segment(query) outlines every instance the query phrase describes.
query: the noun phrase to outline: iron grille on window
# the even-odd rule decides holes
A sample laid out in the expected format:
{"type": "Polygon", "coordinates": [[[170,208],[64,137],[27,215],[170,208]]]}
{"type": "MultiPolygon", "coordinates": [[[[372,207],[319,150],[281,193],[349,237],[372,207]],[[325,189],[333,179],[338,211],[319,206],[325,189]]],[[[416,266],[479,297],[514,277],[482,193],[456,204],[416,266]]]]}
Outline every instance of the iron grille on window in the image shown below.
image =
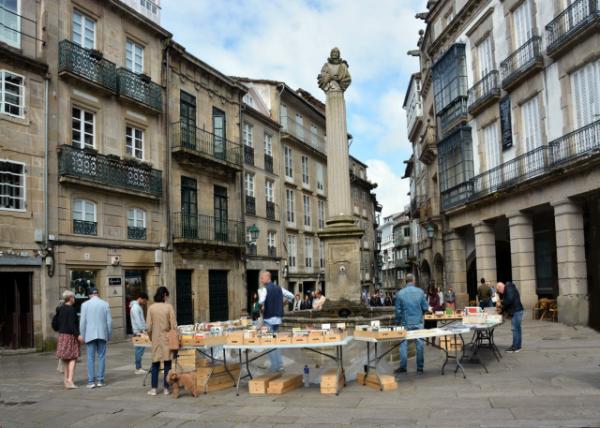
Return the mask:
{"type": "Polygon", "coordinates": [[[96,236],[97,234],[97,222],[89,221],[79,220],[73,219],[73,234],[87,235],[96,236]]]}

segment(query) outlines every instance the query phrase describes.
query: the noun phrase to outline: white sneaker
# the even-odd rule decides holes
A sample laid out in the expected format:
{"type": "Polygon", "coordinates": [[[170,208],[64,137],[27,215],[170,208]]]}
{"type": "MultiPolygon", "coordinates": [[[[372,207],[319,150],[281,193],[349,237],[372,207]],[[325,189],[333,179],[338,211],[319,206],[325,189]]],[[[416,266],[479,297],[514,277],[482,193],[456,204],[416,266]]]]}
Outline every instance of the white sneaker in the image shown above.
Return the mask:
{"type": "Polygon", "coordinates": [[[99,387],[104,387],[105,385],[104,383],[100,382],[99,381],[96,385],[96,387],[101,388],[99,387]]]}
{"type": "Polygon", "coordinates": [[[146,370],[139,368],[141,369],[137,369],[133,372],[137,375],[143,375],[147,373],[147,371],[146,370]]]}
{"type": "Polygon", "coordinates": [[[151,389],[146,393],[151,396],[156,396],[157,394],[157,393],[156,389],[152,388],[154,389],[151,389]]]}
{"type": "Polygon", "coordinates": [[[170,393],[171,392],[167,389],[164,389],[163,391],[163,395],[169,395],[170,393]]]}
{"type": "Polygon", "coordinates": [[[86,388],[91,389],[96,388],[96,385],[94,383],[90,383],[86,385],[86,388]]]}

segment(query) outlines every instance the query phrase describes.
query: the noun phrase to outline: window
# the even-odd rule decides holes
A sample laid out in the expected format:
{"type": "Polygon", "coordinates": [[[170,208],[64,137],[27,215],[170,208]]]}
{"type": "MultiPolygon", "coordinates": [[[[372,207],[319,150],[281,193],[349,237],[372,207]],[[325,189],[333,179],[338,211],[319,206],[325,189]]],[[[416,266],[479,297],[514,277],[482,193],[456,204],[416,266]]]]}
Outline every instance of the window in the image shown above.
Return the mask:
{"type": "Polygon", "coordinates": [[[322,270],[325,266],[325,260],[324,262],[325,256],[325,245],[323,241],[319,239],[318,241],[319,249],[319,266],[322,270]]]}
{"type": "Polygon", "coordinates": [[[146,212],[142,209],[137,208],[133,208],[128,210],[128,227],[142,228],[146,228],[146,212]]]}
{"type": "Polygon", "coordinates": [[[73,233],[84,235],[97,235],[96,218],[96,203],[83,199],[76,199],[73,204],[73,210],[72,214],[73,220],[73,233]]]}
{"type": "Polygon", "coordinates": [[[265,193],[266,201],[270,202],[274,202],[274,182],[270,180],[265,180],[265,193]]]}
{"type": "Polygon", "coordinates": [[[492,43],[491,36],[489,36],[482,41],[477,48],[477,52],[479,60],[480,79],[484,77],[489,73],[495,69],[493,53],[492,48],[492,43]]]}
{"type": "Polygon", "coordinates": [[[158,8],[156,4],[153,1],[149,0],[140,0],[140,5],[141,7],[146,9],[146,10],[154,15],[158,15],[158,8]]]}
{"type": "Polygon", "coordinates": [[[312,237],[305,237],[305,267],[308,268],[312,268],[313,252],[313,241],[312,237]]]}
{"type": "MultiPolygon", "coordinates": [[[[24,117],[25,99],[24,94],[25,90],[24,85],[24,78],[21,76],[4,70],[0,72],[0,112],[6,114],[13,116],[20,117],[24,117]]],[[[0,0],[0,6],[2,1],[0,0]]],[[[2,27],[0,26],[0,32],[2,27]]]]}
{"type": "Polygon", "coordinates": [[[275,248],[276,246],[276,241],[275,236],[276,238],[276,232],[272,231],[268,231],[267,234],[267,244],[269,248],[275,248]]]}
{"type": "Polygon", "coordinates": [[[281,103],[280,108],[280,120],[283,131],[287,131],[288,127],[288,120],[287,105],[281,103]]]}
{"type": "Polygon", "coordinates": [[[249,147],[253,147],[253,126],[250,124],[244,121],[243,126],[243,143],[244,145],[249,147]]]}
{"type": "Polygon", "coordinates": [[[296,266],[297,250],[297,239],[296,235],[288,235],[288,264],[290,269],[295,270],[296,266]]]}
{"type": "Polygon", "coordinates": [[[310,229],[311,225],[311,210],[310,197],[307,195],[303,195],[304,218],[304,226],[310,229]]]}
{"type": "Polygon", "coordinates": [[[272,135],[265,133],[264,136],[264,153],[265,155],[272,156],[272,135]]]}
{"type": "Polygon", "coordinates": [[[0,210],[13,210],[24,211],[26,207],[25,168],[24,164],[5,160],[0,160],[0,210]]]}
{"type": "Polygon", "coordinates": [[[313,146],[317,146],[318,145],[318,141],[319,139],[317,126],[313,124],[310,128],[311,130],[311,143],[313,146]]]}
{"type": "Polygon", "coordinates": [[[574,72],[571,76],[571,80],[575,119],[576,128],[580,128],[600,119],[600,60],[585,66],[574,72]]]}
{"type": "Polygon", "coordinates": [[[254,175],[249,173],[245,173],[245,183],[246,195],[249,196],[254,197],[255,194],[254,189],[254,175]]]}
{"type": "Polygon", "coordinates": [[[96,21],[78,11],[73,11],[72,28],[72,41],[81,46],[88,49],[94,49],[96,46],[96,21]]]}
{"type": "Polygon", "coordinates": [[[483,133],[485,148],[486,162],[487,170],[491,170],[500,164],[500,142],[498,138],[498,130],[495,122],[490,125],[484,128],[483,129],[483,133]]]}
{"type": "Polygon", "coordinates": [[[141,160],[145,159],[144,158],[144,149],[143,151],[144,134],[143,130],[136,128],[132,126],[126,126],[126,154],[127,154],[141,160]]]}
{"type": "Polygon", "coordinates": [[[285,174],[286,178],[293,178],[293,157],[292,148],[291,150],[288,146],[284,147],[284,156],[285,170],[285,174]]]}
{"type": "Polygon", "coordinates": [[[530,0],[525,0],[513,13],[513,24],[514,26],[513,30],[514,34],[514,49],[517,49],[522,46],[533,36],[532,15],[530,0]]]}
{"type": "Polygon", "coordinates": [[[295,224],[294,203],[294,191],[290,189],[286,189],[286,195],[287,217],[287,222],[291,224],[295,224]]]}
{"type": "Polygon", "coordinates": [[[536,95],[535,97],[523,104],[521,108],[522,114],[523,141],[527,152],[534,150],[541,145],[540,123],[538,99],[536,95]]]}
{"type": "Polygon", "coordinates": [[[141,74],[144,70],[144,47],[128,39],[126,42],[126,55],[125,62],[126,68],[135,73],[141,74]]]}
{"type": "Polygon", "coordinates": [[[324,169],[323,164],[319,163],[316,163],[316,183],[317,191],[321,193],[324,191],[324,169]]]}
{"type": "Polygon", "coordinates": [[[410,229],[411,228],[407,227],[403,229],[403,233],[404,237],[410,237],[410,229]]]}
{"type": "Polygon", "coordinates": [[[301,160],[302,166],[302,182],[303,184],[308,186],[309,184],[309,158],[306,156],[302,156],[301,160]]]}
{"type": "Polygon", "coordinates": [[[296,121],[296,136],[302,141],[304,141],[304,135],[303,116],[300,114],[296,113],[295,117],[296,121]]]}
{"type": "Polygon", "coordinates": [[[325,227],[325,210],[324,201],[320,199],[318,201],[318,225],[319,229],[324,229],[325,227]]]}
{"type": "Polygon", "coordinates": [[[72,107],[72,145],[78,148],[95,148],[95,114],[93,113],[77,107],[72,107]]]}
{"type": "Polygon", "coordinates": [[[20,0],[0,0],[0,41],[17,48],[20,48],[21,21],[20,20],[20,0]]]}

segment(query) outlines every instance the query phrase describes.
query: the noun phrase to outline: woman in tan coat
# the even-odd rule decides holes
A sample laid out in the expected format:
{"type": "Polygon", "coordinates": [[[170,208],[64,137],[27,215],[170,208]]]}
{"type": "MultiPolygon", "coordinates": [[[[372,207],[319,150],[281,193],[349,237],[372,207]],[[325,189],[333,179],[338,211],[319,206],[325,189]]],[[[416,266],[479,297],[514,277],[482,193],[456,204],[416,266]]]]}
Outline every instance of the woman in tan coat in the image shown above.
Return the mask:
{"type": "Polygon", "coordinates": [[[167,376],[171,368],[171,361],[173,357],[173,353],[169,348],[167,334],[169,331],[177,328],[174,310],[171,304],[168,303],[169,293],[166,287],[162,286],[158,288],[154,298],[155,303],[149,307],[147,317],[147,329],[151,338],[152,346],[151,389],[147,394],[152,395],[157,395],[158,377],[161,362],[163,363],[164,369],[164,394],[169,395],[167,376]]]}

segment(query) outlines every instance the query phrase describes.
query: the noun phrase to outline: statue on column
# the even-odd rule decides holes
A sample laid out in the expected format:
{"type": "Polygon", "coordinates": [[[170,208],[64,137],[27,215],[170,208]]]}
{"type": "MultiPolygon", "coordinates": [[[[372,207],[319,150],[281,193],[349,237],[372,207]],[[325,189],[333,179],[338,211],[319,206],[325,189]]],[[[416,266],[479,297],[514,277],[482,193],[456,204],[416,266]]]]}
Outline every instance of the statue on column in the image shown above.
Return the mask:
{"type": "Polygon", "coordinates": [[[348,70],[349,67],[347,62],[341,58],[340,51],[336,46],[330,51],[330,56],[327,61],[323,66],[321,72],[317,77],[319,88],[327,93],[331,90],[340,91],[344,92],[349,86],[351,82],[351,76],[348,70]]]}

